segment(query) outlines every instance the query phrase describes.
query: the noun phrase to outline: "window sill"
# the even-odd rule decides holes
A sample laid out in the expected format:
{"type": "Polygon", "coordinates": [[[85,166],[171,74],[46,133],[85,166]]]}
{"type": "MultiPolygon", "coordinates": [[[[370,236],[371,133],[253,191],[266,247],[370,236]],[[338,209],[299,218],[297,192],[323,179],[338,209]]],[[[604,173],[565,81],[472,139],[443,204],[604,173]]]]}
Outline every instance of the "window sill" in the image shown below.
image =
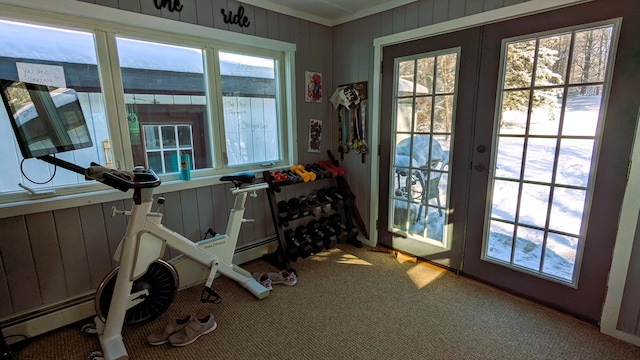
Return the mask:
{"type": "MultiPolygon", "coordinates": [[[[131,198],[134,195],[132,191],[124,192],[112,189],[108,189],[105,185],[106,190],[92,191],[76,194],[60,195],[29,200],[29,199],[2,204],[0,204],[0,219],[5,218],[35,213],[96,204],[100,204],[105,202],[122,200],[131,198]]],[[[225,174],[218,174],[216,175],[195,177],[188,181],[178,180],[166,180],[156,189],[155,193],[166,193],[203,187],[222,184],[224,183],[219,178],[225,174]]],[[[262,172],[255,170],[256,179],[262,179],[262,172]]]]}

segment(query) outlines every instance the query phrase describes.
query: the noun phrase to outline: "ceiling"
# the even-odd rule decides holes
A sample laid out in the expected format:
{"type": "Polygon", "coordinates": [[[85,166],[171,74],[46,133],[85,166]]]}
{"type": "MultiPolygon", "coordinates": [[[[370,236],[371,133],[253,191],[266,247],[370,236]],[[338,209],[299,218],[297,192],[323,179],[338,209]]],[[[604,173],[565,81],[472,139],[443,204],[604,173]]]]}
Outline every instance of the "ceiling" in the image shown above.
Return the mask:
{"type": "Polygon", "coordinates": [[[329,26],[333,26],[363,17],[388,10],[402,5],[417,1],[418,0],[311,0],[242,0],[244,4],[252,5],[324,25],[329,26]]]}

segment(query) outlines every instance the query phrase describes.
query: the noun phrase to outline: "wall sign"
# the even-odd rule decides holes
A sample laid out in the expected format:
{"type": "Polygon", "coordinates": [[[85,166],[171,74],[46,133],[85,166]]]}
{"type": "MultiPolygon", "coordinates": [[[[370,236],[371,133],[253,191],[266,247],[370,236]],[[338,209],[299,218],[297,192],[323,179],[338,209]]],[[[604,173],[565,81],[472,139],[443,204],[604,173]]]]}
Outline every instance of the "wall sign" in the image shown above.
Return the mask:
{"type": "Polygon", "coordinates": [[[183,9],[183,5],[180,4],[180,0],[154,0],[155,7],[158,9],[165,7],[171,12],[175,11],[179,12],[183,9]]]}
{"type": "Polygon", "coordinates": [[[224,22],[228,24],[236,24],[242,27],[248,27],[250,24],[249,18],[244,15],[244,11],[245,11],[243,6],[239,6],[237,13],[234,16],[232,11],[225,11],[225,9],[220,9],[223,16],[224,22]]]}

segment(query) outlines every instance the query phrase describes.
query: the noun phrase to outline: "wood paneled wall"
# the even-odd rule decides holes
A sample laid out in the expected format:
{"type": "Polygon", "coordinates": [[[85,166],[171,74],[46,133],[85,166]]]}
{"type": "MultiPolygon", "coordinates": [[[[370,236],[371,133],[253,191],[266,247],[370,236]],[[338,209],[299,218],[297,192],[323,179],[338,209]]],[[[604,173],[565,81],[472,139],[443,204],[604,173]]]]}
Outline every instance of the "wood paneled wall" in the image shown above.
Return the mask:
{"type": "MultiPolygon", "coordinates": [[[[298,162],[304,164],[326,159],[326,150],[330,149],[337,156],[337,116],[328,99],[337,85],[368,80],[370,95],[373,75],[373,39],[382,36],[522,2],[517,0],[422,0],[332,28],[231,0],[181,0],[184,9],[180,12],[156,9],[152,0],[78,0],[88,3],[235,32],[288,42],[296,44],[296,93],[298,162]],[[323,73],[323,103],[308,103],[304,102],[305,70],[323,73]],[[321,153],[307,153],[309,119],[323,119],[321,153]],[[224,23],[220,9],[236,11],[241,4],[251,22],[249,28],[224,23]]],[[[0,318],[57,302],[96,288],[102,279],[114,266],[112,255],[124,232],[126,220],[123,216],[111,217],[111,207],[130,209],[130,200],[105,203],[31,214],[0,219],[0,318]]],[[[164,221],[167,226],[193,240],[200,240],[209,227],[224,233],[232,200],[226,184],[164,194],[166,200],[164,221]]],[[[370,162],[362,163],[359,154],[350,152],[342,164],[346,167],[348,181],[357,198],[356,205],[365,220],[369,217],[371,179],[370,162]]],[[[267,200],[264,192],[256,199],[248,200],[247,217],[255,218],[256,222],[243,224],[238,245],[243,245],[274,234],[267,200]]],[[[307,193],[333,183],[319,183],[287,187],[280,196],[284,199],[307,193]]]]}

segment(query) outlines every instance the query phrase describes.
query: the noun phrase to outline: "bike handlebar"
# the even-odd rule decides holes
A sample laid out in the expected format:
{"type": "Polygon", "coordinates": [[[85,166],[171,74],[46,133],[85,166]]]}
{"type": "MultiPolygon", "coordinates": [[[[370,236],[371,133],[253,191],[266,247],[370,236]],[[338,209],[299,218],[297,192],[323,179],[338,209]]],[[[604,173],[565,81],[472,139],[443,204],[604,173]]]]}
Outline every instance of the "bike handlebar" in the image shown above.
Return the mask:
{"type": "Polygon", "coordinates": [[[87,178],[96,180],[121,191],[125,192],[133,188],[151,188],[159,186],[161,184],[161,180],[152,169],[143,169],[137,168],[132,171],[123,171],[107,168],[95,163],[91,163],[91,166],[85,170],[85,175],[87,178]]]}

